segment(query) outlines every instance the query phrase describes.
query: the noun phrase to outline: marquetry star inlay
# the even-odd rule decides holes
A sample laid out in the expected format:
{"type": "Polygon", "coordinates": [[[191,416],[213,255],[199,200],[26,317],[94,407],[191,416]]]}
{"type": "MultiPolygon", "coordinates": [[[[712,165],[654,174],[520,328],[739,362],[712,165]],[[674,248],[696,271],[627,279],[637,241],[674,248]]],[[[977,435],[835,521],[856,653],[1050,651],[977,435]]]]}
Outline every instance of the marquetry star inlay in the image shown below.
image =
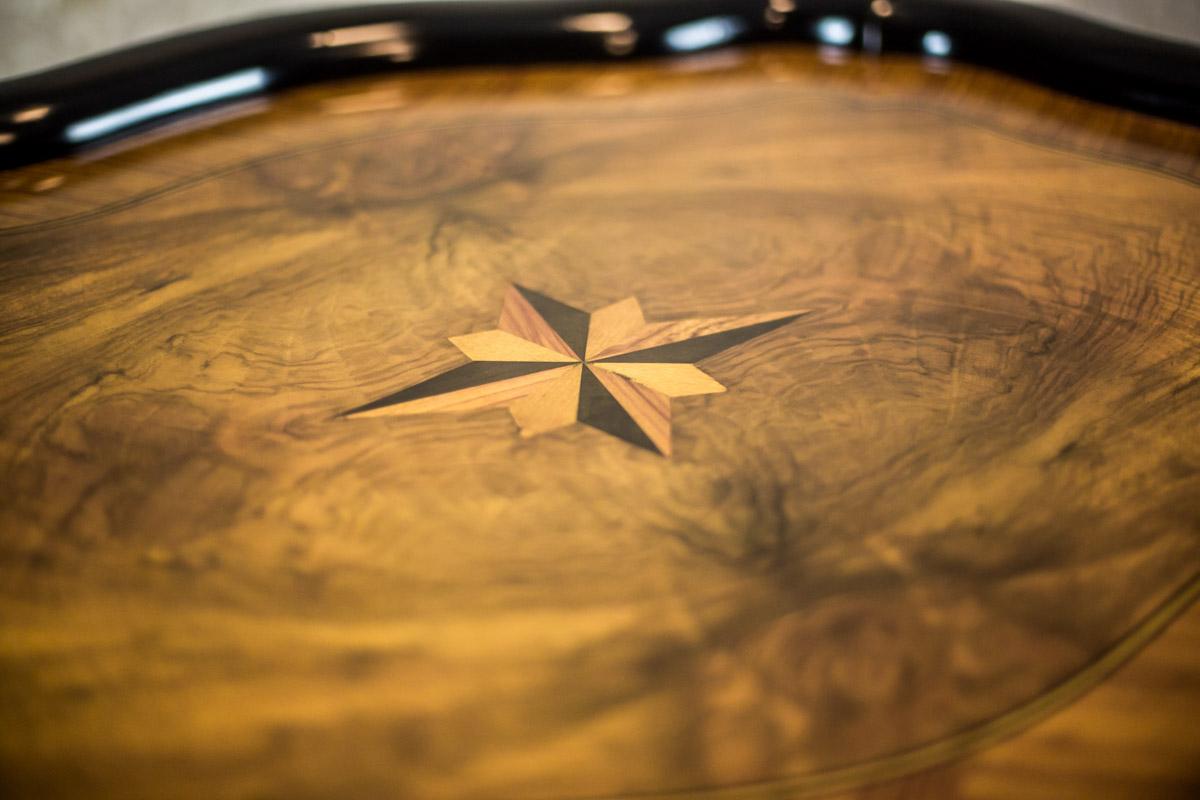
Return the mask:
{"type": "Polygon", "coordinates": [[[466,411],[506,405],[526,438],[579,422],[668,457],[671,452],[670,399],[722,392],[726,389],[693,363],[763,335],[808,312],[796,311],[647,323],[633,296],[588,314],[524,287],[511,286],[505,295],[498,328],[449,339],[471,361],[427,380],[345,412],[343,416],[400,415],[466,411]]]}

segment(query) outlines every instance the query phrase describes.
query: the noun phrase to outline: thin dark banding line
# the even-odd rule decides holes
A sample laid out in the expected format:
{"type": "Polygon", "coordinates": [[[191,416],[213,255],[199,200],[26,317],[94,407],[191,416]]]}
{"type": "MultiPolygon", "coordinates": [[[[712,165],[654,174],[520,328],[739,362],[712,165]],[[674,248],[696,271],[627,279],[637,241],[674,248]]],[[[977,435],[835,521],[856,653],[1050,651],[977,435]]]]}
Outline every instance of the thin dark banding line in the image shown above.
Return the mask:
{"type": "MultiPolygon", "coordinates": [[[[978,752],[1018,734],[1071,704],[1136,655],[1200,597],[1200,572],[1193,575],[1155,610],[1103,653],[1076,672],[1027,702],[987,721],[908,750],[828,770],[766,781],[719,787],[701,787],[626,793],[620,797],[647,800],[685,797],[706,800],[776,800],[780,798],[814,797],[902,778],[978,752]]],[[[610,795],[591,795],[579,800],[616,800],[610,795]]]]}

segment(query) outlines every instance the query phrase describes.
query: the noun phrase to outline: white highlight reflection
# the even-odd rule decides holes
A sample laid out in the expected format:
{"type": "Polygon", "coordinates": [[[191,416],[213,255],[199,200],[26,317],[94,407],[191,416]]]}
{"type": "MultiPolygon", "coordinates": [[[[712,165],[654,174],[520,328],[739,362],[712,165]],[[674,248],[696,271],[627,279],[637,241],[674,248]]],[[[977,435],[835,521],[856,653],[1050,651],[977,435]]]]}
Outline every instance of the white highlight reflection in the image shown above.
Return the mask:
{"type": "Polygon", "coordinates": [[[930,30],[923,35],[922,40],[922,47],[925,53],[932,56],[941,57],[945,57],[950,55],[952,48],[951,38],[944,32],[936,30],[930,30]]]}
{"type": "Polygon", "coordinates": [[[820,18],[815,24],[815,35],[820,42],[827,45],[842,46],[848,45],[853,41],[855,34],[855,25],[849,18],[837,16],[829,16],[820,18]]]}
{"type": "Polygon", "coordinates": [[[115,110],[79,121],[68,126],[64,133],[65,138],[73,143],[89,141],[153,118],[220,100],[252,93],[264,89],[269,83],[271,77],[265,68],[255,67],[169,91],[115,110]]]}
{"type": "Polygon", "coordinates": [[[690,52],[724,44],[732,40],[745,30],[745,24],[740,18],[732,16],[719,16],[706,18],[674,26],[665,31],[663,38],[665,46],[672,51],[681,52],[690,52]]]}

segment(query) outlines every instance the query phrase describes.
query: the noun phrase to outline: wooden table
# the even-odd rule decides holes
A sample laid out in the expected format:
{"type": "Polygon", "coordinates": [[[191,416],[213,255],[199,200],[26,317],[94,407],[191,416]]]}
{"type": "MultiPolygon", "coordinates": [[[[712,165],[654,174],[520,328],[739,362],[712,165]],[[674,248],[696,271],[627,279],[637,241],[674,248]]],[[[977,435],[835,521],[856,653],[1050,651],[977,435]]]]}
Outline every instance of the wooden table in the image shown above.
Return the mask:
{"type": "Polygon", "coordinates": [[[766,47],[639,64],[460,71],[335,83],[229,108],[205,126],[0,175],[0,777],[9,797],[225,798],[392,797],[1192,797],[1200,783],[1200,613],[1188,610],[1200,586],[1200,141],[1196,129],[1085,103],[969,67],[766,47]]]}

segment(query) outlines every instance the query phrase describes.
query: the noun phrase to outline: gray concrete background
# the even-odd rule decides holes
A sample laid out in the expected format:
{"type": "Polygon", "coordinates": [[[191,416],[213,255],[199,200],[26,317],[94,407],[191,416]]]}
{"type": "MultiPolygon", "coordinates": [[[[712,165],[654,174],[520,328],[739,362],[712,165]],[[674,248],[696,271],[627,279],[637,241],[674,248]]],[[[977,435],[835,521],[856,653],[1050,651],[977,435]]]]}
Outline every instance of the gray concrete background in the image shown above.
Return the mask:
{"type": "MultiPolygon", "coordinates": [[[[76,59],[180,31],[280,12],[333,6],[364,4],[370,0],[0,0],[0,79],[39,70],[76,59]]],[[[1019,0],[1043,5],[1068,8],[1114,25],[1200,44],[1200,0],[1019,0]]]]}

